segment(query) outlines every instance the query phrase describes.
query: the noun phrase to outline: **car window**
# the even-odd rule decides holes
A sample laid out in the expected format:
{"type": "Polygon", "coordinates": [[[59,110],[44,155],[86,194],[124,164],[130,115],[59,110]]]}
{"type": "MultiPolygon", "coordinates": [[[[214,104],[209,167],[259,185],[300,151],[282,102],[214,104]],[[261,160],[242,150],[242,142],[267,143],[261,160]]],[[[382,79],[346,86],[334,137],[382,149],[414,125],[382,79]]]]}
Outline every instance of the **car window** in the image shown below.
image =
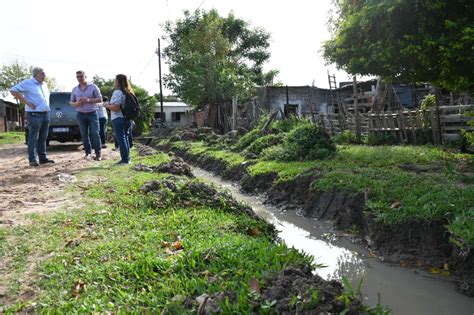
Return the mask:
{"type": "Polygon", "coordinates": [[[68,105],[70,100],[70,94],[68,93],[60,93],[56,94],[51,94],[50,97],[50,106],[59,107],[66,105],[68,105]]]}

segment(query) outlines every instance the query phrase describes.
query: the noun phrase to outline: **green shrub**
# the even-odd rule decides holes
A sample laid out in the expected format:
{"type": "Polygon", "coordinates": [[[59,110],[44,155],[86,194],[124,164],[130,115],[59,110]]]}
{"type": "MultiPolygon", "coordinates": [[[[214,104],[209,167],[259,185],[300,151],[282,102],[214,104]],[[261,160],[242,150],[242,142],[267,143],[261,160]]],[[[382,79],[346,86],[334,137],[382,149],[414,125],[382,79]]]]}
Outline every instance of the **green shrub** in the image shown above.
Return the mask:
{"type": "MultiPolygon", "coordinates": [[[[472,131],[462,130],[462,135],[469,146],[474,146],[474,132],[472,131]]],[[[470,120],[468,123],[468,124],[470,127],[474,127],[474,119],[470,120]]],[[[474,118],[474,112],[470,112],[465,115],[468,117],[472,117],[474,118]]]]}
{"type": "Polygon", "coordinates": [[[423,110],[427,110],[433,107],[436,103],[436,99],[435,95],[431,94],[427,94],[423,99],[421,102],[421,109],[423,110]]]}
{"type": "Polygon", "coordinates": [[[269,134],[258,138],[254,141],[247,147],[247,151],[258,155],[265,149],[282,143],[283,142],[284,134],[279,133],[281,134],[269,134]]]}
{"type": "Polygon", "coordinates": [[[278,129],[284,132],[288,132],[295,128],[297,126],[302,123],[305,123],[306,121],[299,119],[297,116],[293,115],[289,115],[291,116],[286,119],[278,120],[274,122],[274,128],[278,129]]]}
{"type": "Polygon", "coordinates": [[[242,151],[243,150],[253,143],[259,136],[260,130],[259,128],[255,128],[250,131],[242,136],[237,142],[234,148],[238,151],[242,151]]]}
{"type": "Polygon", "coordinates": [[[346,130],[341,133],[339,133],[333,136],[332,139],[334,143],[339,144],[358,144],[358,142],[355,133],[351,131],[347,130],[346,130]]]}
{"type": "Polygon", "coordinates": [[[337,150],[327,133],[321,130],[317,125],[308,122],[299,125],[285,136],[284,141],[282,146],[285,153],[279,158],[287,161],[298,160],[309,160],[322,159],[330,156],[337,150]]]}

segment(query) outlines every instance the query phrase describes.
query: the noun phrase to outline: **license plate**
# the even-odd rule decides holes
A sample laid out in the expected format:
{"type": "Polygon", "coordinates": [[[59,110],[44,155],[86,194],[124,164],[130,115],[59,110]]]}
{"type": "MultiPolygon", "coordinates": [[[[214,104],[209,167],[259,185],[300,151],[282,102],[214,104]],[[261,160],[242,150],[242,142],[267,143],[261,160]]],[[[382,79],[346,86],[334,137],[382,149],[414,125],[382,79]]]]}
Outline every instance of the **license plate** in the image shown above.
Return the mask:
{"type": "Polygon", "coordinates": [[[52,131],[55,132],[69,132],[69,128],[53,128],[52,131]]]}

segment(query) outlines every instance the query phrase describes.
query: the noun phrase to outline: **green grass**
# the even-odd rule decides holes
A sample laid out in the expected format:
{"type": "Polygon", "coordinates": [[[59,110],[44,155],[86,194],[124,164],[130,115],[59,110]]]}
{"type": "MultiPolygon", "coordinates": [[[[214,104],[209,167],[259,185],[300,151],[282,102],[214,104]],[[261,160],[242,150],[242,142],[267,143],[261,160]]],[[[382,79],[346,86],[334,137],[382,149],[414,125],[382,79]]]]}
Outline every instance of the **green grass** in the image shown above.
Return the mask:
{"type": "MultiPolygon", "coordinates": [[[[220,209],[175,203],[168,206],[160,206],[158,195],[141,193],[137,190],[145,181],[163,179],[167,174],[136,172],[129,167],[118,167],[104,161],[100,166],[84,171],[78,175],[79,181],[67,189],[72,192],[80,186],[83,196],[79,201],[87,206],[81,209],[44,216],[32,216],[33,224],[9,230],[0,230],[0,260],[7,259],[18,263],[8,265],[9,270],[15,269],[18,274],[26,271],[25,257],[29,254],[39,258],[35,275],[40,280],[36,285],[38,294],[33,301],[19,302],[7,309],[6,313],[20,312],[26,308],[35,313],[149,313],[159,313],[164,309],[173,314],[196,313],[197,305],[194,301],[198,295],[221,292],[234,298],[220,305],[225,313],[245,313],[258,312],[260,306],[249,302],[252,298],[248,286],[249,280],[256,277],[262,284],[264,278],[290,265],[312,265],[311,258],[281,244],[273,243],[270,235],[265,234],[267,223],[242,215],[234,215],[220,209]],[[179,242],[183,249],[177,250],[164,246],[164,242],[179,242]],[[263,233],[247,233],[246,225],[257,229],[263,233]],[[81,181],[88,178],[88,184],[85,189],[81,181]],[[8,238],[8,244],[2,242],[8,238]]],[[[157,165],[169,160],[168,156],[158,154],[153,156],[143,157],[133,156],[134,163],[157,165]]],[[[19,290],[11,283],[10,288],[14,293],[19,290]]],[[[264,307],[269,301],[259,301],[264,307]]]]}
{"type": "Polygon", "coordinates": [[[24,132],[0,132],[0,147],[1,145],[12,144],[20,143],[24,142],[25,138],[25,136],[24,132]]]}
{"type": "Polygon", "coordinates": [[[203,155],[215,158],[227,164],[228,168],[232,169],[232,168],[236,167],[245,161],[245,157],[240,154],[229,151],[216,149],[208,146],[203,142],[177,142],[172,144],[178,148],[189,150],[189,152],[195,155],[203,155]]]}

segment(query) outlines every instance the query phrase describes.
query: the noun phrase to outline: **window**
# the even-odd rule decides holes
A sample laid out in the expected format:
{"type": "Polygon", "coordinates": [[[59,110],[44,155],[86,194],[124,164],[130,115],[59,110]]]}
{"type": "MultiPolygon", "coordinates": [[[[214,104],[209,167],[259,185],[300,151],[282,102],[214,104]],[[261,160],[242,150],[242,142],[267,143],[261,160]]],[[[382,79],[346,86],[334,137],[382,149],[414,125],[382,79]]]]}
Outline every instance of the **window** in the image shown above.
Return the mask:
{"type": "Polygon", "coordinates": [[[286,117],[293,115],[298,116],[298,105],[294,104],[285,104],[284,109],[284,113],[286,117]]]}
{"type": "Polygon", "coordinates": [[[185,114],[185,112],[172,112],[171,114],[171,118],[172,122],[180,122],[181,120],[181,115],[185,114]]]}

